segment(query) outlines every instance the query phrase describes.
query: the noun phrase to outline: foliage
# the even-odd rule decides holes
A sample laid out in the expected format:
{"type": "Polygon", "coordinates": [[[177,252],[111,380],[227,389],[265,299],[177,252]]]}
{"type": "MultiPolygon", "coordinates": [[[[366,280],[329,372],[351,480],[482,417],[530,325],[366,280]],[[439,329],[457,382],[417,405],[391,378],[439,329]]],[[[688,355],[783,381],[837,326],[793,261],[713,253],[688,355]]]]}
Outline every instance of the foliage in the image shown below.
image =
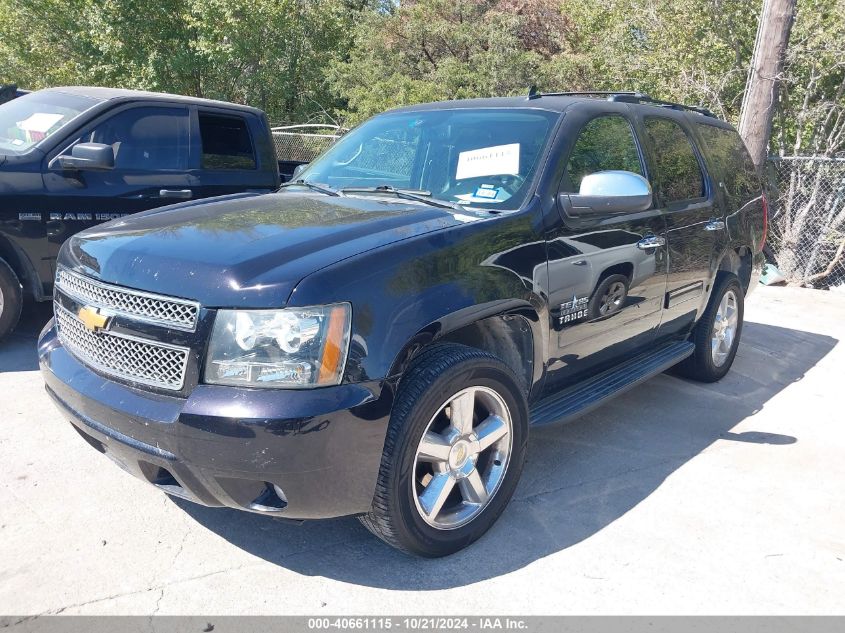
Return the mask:
{"type": "Polygon", "coordinates": [[[826,156],[845,154],[845,44],[845,0],[803,0],[799,3],[798,15],[791,37],[791,44],[787,53],[785,74],[782,86],[779,133],[774,136],[780,154],[815,154],[826,156]]]}
{"type": "Polygon", "coordinates": [[[0,0],[0,54],[7,62],[0,71],[0,81],[11,81],[29,88],[71,84],[102,85],[139,88],[250,103],[267,110],[273,120],[305,120],[337,105],[324,80],[327,65],[349,48],[349,26],[359,6],[339,0],[135,0],[0,0]]]}
{"type": "Polygon", "coordinates": [[[354,34],[355,43],[348,58],[334,65],[330,79],[337,93],[345,96],[348,102],[347,116],[354,122],[390,107],[422,101],[505,95],[526,92],[529,85],[547,73],[549,62],[568,48],[571,24],[554,0],[418,0],[403,3],[386,11],[371,13],[356,26],[354,34]]]}
{"type": "MultiPolygon", "coordinates": [[[[0,0],[0,79],[31,88],[68,84],[93,84],[145,88],[249,103],[268,110],[273,121],[344,120],[351,124],[390,107],[422,101],[525,93],[532,83],[545,90],[636,89],[658,97],[706,106],[733,123],[737,122],[763,0],[390,0],[16,0],[0,0]]],[[[788,55],[773,144],[785,153],[810,152],[831,155],[845,151],[845,0],[800,0],[788,55]]]]}

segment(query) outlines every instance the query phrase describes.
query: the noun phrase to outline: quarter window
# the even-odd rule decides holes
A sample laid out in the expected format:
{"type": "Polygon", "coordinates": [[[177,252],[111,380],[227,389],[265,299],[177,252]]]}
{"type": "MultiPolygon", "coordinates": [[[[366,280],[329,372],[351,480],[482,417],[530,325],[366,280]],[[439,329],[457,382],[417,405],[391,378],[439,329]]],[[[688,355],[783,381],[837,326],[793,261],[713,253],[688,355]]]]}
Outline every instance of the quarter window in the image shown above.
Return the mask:
{"type": "Polygon", "coordinates": [[[184,170],[188,168],[190,155],[190,122],[188,109],[183,108],[142,107],[125,110],[99,124],[81,140],[111,145],[115,156],[115,169],[147,171],[176,170],[184,170]]]}
{"type": "Polygon", "coordinates": [[[727,196],[739,207],[750,199],[760,195],[761,185],[753,162],[739,135],[736,131],[704,124],[698,124],[698,131],[703,138],[708,150],[708,155],[717,168],[727,196]]]}
{"type": "Polygon", "coordinates": [[[248,128],[244,119],[237,117],[215,115],[199,112],[199,123],[202,146],[202,165],[204,169],[219,170],[256,169],[255,155],[248,128]]]}
{"type": "Polygon", "coordinates": [[[562,191],[573,193],[578,192],[582,179],[587,175],[601,171],[612,170],[623,170],[643,175],[642,168],[632,128],[624,117],[617,115],[604,115],[590,121],[583,127],[570,155],[565,172],[562,191]]]}
{"type": "Polygon", "coordinates": [[[654,155],[657,170],[652,179],[653,188],[659,192],[665,204],[686,200],[701,198],[705,195],[703,174],[689,138],[680,125],[670,119],[659,117],[645,117],[645,130],[654,155]]]}

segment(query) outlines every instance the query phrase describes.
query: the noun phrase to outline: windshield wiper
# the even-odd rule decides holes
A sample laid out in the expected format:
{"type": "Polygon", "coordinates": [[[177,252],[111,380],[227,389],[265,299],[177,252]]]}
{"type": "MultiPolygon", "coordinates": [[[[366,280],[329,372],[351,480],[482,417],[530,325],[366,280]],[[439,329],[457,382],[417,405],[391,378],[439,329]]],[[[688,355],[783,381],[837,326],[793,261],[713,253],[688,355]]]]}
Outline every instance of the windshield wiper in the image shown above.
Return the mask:
{"type": "Polygon", "coordinates": [[[294,186],[302,186],[324,194],[337,197],[342,195],[342,193],[332,189],[301,179],[284,183],[279,188],[280,190],[287,187],[294,186]]]}
{"type": "Polygon", "coordinates": [[[342,193],[359,193],[390,194],[394,195],[398,198],[417,201],[441,208],[447,208],[459,211],[465,211],[464,207],[457,203],[439,199],[433,198],[431,191],[419,190],[400,189],[387,185],[382,185],[375,187],[345,187],[339,190],[342,193]]]}

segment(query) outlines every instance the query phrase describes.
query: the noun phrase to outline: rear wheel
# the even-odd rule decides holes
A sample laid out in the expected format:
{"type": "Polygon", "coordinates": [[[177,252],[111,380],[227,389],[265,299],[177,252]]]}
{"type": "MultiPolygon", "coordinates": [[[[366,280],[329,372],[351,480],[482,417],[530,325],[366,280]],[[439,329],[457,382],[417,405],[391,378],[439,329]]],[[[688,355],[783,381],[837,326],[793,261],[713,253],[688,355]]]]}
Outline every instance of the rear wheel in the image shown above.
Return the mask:
{"type": "Polygon", "coordinates": [[[12,331],[18,323],[21,311],[22,303],[22,287],[15,273],[4,260],[0,259],[0,340],[12,331]]]}
{"type": "Polygon", "coordinates": [[[687,377],[704,382],[716,382],[727,374],[735,358],[742,330],[744,310],[744,294],[740,283],[735,274],[723,273],[718,277],[706,311],[693,331],[692,340],[695,345],[694,353],[677,367],[678,373],[687,377]]]}
{"type": "Polygon", "coordinates": [[[489,529],[504,509],[513,493],[524,463],[527,440],[527,407],[518,380],[502,361],[482,351],[459,345],[441,345],[422,353],[403,378],[390,421],[372,510],[360,520],[374,534],[391,545],[410,553],[430,557],[447,555],[466,547],[489,529]]]}

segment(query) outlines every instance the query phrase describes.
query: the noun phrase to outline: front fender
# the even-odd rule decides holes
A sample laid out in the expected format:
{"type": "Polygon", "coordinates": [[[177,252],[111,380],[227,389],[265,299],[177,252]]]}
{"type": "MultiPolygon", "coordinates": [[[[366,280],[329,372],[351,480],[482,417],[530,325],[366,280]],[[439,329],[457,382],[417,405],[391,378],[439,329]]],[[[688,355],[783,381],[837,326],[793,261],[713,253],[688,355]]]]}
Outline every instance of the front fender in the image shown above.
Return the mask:
{"type": "Polygon", "coordinates": [[[524,316],[533,330],[535,381],[542,377],[548,334],[548,316],[546,294],[547,267],[544,242],[533,213],[522,213],[483,219],[390,244],[347,259],[316,272],[302,280],[292,292],[287,305],[303,306],[348,301],[353,305],[352,339],[344,381],[378,380],[396,376],[416,350],[466,325],[495,315],[514,314],[524,316]]]}

